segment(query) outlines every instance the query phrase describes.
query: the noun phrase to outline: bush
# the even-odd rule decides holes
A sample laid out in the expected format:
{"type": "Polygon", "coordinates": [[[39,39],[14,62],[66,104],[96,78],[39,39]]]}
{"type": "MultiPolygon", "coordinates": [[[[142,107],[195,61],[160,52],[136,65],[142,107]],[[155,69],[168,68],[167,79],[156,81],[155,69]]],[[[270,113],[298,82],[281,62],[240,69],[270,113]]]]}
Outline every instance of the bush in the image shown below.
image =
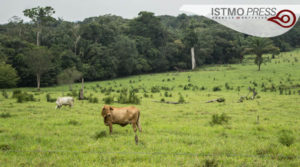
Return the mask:
{"type": "Polygon", "coordinates": [[[6,144],[1,144],[0,146],[0,150],[3,151],[9,151],[11,149],[10,145],[6,144]]]}
{"type": "Polygon", "coordinates": [[[18,98],[16,97],[18,96],[23,93],[22,92],[21,90],[14,90],[13,93],[12,97],[14,98],[18,98]]]}
{"type": "Polygon", "coordinates": [[[144,93],[144,97],[147,98],[150,96],[146,93],[144,93]]]}
{"type": "Polygon", "coordinates": [[[97,139],[102,138],[107,136],[106,132],[104,131],[100,131],[102,132],[96,132],[94,136],[92,137],[97,140],[97,139]]]}
{"type": "Polygon", "coordinates": [[[67,92],[67,96],[77,97],[77,95],[78,95],[76,90],[74,90],[72,91],[68,93],[67,92]]]}
{"type": "Polygon", "coordinates": [[[4,90],[2,90],[2,96],[7,99],[8,99],[8,93],[4,90]]]}
{"type": "Polygon", "coordinates": [[[18,103],[26,102],[31,101],[36,101],[36,100],[32,94],[29,94],[25,92],[23,92],[20,90],[17,90],[13,91],[13,98],[16,98],[18,103]]]}
{"type": "Polygon", "coordinates": [[[118,103],[125,104],[140,104],[140,100],[133,89],[129,91],[129,95],[128,92],[128,90],[126,89],[122,89],[119,95],[118,99],[118,103]]]}
{"type": "Polygon", "coordinates": [[[99,101],[97,97],[93,97],[91,95],[88,99],[89,103],[98,103],[99,101]]]}
{"type": "Polygon", "coordinates": [[[217,91],[221,91],[221,88],[219,86],[215,86],[214,88],[213,86],[213,91],[216,92],[217,91]]]}
{"type": "Polygon", "coordinates": [[[103,98],[103,102],[106,104],[112,104],[114,101],[114,97],[110,96],[106,96],[108,97],[103,98]]]}
{"type": "Polygon", "coordinates": [[[222,115],[216,114],[212,115],[212,119],[210,123],[212,126],[218,124],[216,125],[221,125],[225,123],[229,123],[228,122],[230,118],[229,116],[228,116],[224,113],[220,114],[222,115]]]}
{"type": "Polygon", "coordinates": [[[47,102],[51,102],[51,103],[56,101],[56,99],[52,98],[51,97],[49,93],[47,95],[46,93],[46,98],[47,102]]]}
{"type": "Polygon", "coordinates": [[[80,125],[80,123],[78,121],[74,120],[70,120],[68,123],[68,124],[73,125],[80,125]]]}
{"type": "Polygon", "coordinates": [[[7,118],[11,117],[11,114],[9,113],[1,113],[0,116],[0,118],[7,118]]]}
{"type": "Polygon", "coordinates": [[[18,74],[17,76],[17,72],[11,65],[3,63],[4,62],[0,62],[0,88],[8,88],[15,87],[19,79],[18,74]]]}
{"type": "Polygon", "coordinates": [[[154,93],[159,93],[160,91],[160,87],[158,86],[154,86],[151,88],[151,92],[154,93]]]}
{"type": "Polygon", "coordinates": [[[218,167],[219,166],[217,161],[214,159],[206,159],[204,165],[203,163],[203,167],[218,167]]]}
{"type": "Polygon", "coordinates": [[[134,91],[130,91],[129,94],[128,103],[135,104],[140,104],[140,100],[137,95],[135,95],[134,91]]]}
{"type": "Polygon", "coordinates": [[[231,90],[232,89],[226,81],[225,86],[225,87],[227,90],[231,90]]]}
{"type": "Polygon", "coordinates": [[[183,104],[181,103],[185,103],[185,101],[184,97],[180,94],[180,96],[178,102],[178,103],[183,104]]]}
{"type": "Polygon", "coordinates": [[[222,103],[220,102],[225,102],[225,98],[219,98],[218,97],[217,102],[222,103]]]}
{"type": "Polygon", "coordinates": [[[295,138],[292,132],[290,131],[285,130],[281,131],[278,139],[280,143],[284,145],[289,147],[290,146],[294,143],[295,139],[295,138]]]}

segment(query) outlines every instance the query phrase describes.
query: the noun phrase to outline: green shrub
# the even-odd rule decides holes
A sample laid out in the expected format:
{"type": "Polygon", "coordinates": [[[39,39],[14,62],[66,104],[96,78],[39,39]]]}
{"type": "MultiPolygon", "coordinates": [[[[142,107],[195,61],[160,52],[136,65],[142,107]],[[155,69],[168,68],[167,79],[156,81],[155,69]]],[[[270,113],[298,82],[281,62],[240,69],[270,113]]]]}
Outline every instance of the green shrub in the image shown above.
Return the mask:
{"type": "Polygon", "coordinates": [[[88,99],[89,103],[98,103],[99,101],[97,97],[93,97],[91,95],[88,99]]]}
{"type": "Polygon", "coordinates": [[[108,96],[104,98],[103,97],[103,102],[106,104],[112,104],[114,101],[114,97],[112,96],[108,96]]]}
{"type": "Polygon", "coordinates": [[[220,102],[225,102],[225,98],[219,98],[218,97],[217,102],[222,103],[220,102]]]}
{"type": "Polygon", "coordinates": [[[225,123],[229,123],[228,122],[230,118],[229,116],[228,116],[224,113],[220,114],[222,115],[217,114],[213,114],[212,117],[212,119],[210,123],[212,126],[218,124],[216,125],[221,125],[225,123]]]}
{"type": "Polygon", "coordinates": [[[216,92],[217,91],[221,91],[221,88],[219,86],[215,86],[214,88],[213,86],[213,91],[216,92]]]}
{"type": "Polygon", "coordinates": [[[9,88],[14,87],[16,86],[19,79],[17,72],[11,65],[7,64],[6,64],[0,60],[0,88],[9,88]]]}
{"type": "Polygon", "coordinates": [[[227,90],[231,90],[232,89],[226,81],[225,86],[225,87],[227,90]]]}
{"type": "Polygon", "coordinates": [[[151,92],[154,93],[159,93],[160,91],[160,87],[158,86],[154,86],[151,88],[151,92]]]}
{"type": "Polygon", "coordinates": [[[80,125],[80,123],[78,121],[74,120],[70,120],[68,123],[68,124],[73,125],[80,125]]]}
{"type": "Polygon", "coordinates": [[[46,98],[47,102],[51,102],[51,103],[56,101],[56,99],[50,97],[52,96],[48,93],[47,95],[46,93],[46,98]]]}
{"type": "Polygon", "coordinates": [[[214,159],[206,159],[203,165],[203,167],[218,167],[219,166],[217,161],[214,159]]]}
{"type": "Polygon", "coordinates": [[[6,90],[2,90],[2,96],[7,99],[8,99],[8,92],[7,94],[6,90]]]}
{"type": "Polygon", "coordinates": [[[72,91],[67,93],[67,96],[77,97],[77,95],[78,95],[76,90],[72,90],[72,91]]]}
{"type": "Polygon", "coordinates": [[[185,103],[185,101],[184,97],[180,94],[180,96],[178,102],[178,103],[183,104],[181,103],[185,103]]]}
{"type": "Polygon", "coordinates": [[[3,151],[9,151],[11,148],[11,146],[7,144],[0,144],[0,150],[3,151]]]}
{"type": "Polygon", "coordinates": [[[147,98],[150,96],[146,93],[144,93],[144,97],[147,98]]]}
{"type": "Polygon", "coordinates": [[[107,136],[106,132],[104,131],[100,131],[102,132],[96,132],[94,136],[92,137],[97,140],[97,139],[102,138],[107,136]]]}
{"type": "Polygon", "coordinates": [[[140,104],[140,100],[137,95],[136,96],[134,91],[130,91],[129,94],[128,103],[135,104],[140,104]]]}
{"type": "Polygon", "coordinates": [[[118,97],[118,103],[125,104],[140,104],[140,100],[138,96],[136,95],[134,90],[133,89],[129,91],[129,94],[127,89],[122,89],[118,97]]]}
{"type": "Polygon", "coordinates": [[[290,131],[284,130],[280,132],[279,137],[278,139],[280,143],[284,145],[289,147],[290,146],[294,143],[295,139],[295,138],[292,132],[290,131]]]}
{"type": "Polygon", "coordinates": [[[13,93],[12,97],[15,98],[17,98],[18,95],[22,94],[22,91],[20,90],[14,90],[13,93]]]}
{"type": "Polygon", "coordinates": [[[14,92],[13,90],[13,98],[16,98],[18,103],[26,102],[31,101],[36,101],[36,100],[32,94],[29,94],[25,92],[23,92],[19,90],[15,90],[14,92]]]}
{"type": "Polygon", "coordinates": [[[9,113],[1,113],[0,116],[0,118],[7,118],[11,117],[11,114],[9,113]]]}

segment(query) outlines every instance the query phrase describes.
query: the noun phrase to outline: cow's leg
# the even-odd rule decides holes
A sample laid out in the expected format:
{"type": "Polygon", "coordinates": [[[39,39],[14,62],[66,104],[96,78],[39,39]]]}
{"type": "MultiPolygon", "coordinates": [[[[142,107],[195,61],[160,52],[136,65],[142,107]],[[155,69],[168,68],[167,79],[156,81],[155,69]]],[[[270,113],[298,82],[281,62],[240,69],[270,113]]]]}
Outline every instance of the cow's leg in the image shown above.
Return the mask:
{"type": "Polygon", "coordinates": [[[110,134],[112,134],[112,124],[110,122],[109,126],[110,134]]]}
{"type": "Polygon", "coordinates": [[[142,132],[142,128],[141,127],[139,119],[137,122],[137,126],[139,130],[139,132],[142,132]]]}
{"type": "Polygon", "coordinates": [[[136,126],[136,122],[133,122],[132,124],[134,132],[136,133],[137,129],[136,126]]]}

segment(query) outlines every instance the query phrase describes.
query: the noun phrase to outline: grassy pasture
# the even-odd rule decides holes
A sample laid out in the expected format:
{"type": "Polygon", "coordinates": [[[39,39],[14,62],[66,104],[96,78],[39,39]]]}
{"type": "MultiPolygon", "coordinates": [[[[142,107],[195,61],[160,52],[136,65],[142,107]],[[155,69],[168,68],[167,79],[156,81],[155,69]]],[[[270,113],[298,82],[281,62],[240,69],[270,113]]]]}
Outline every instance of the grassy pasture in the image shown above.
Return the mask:
{"type": "MultiPolygon", "coordinates": [[[[0,94],[0,166],[143,166],[296,166],[300,166],[300,61],[300,50],[287,53],[283,53],[274,59],[269,55],[270,61],[262,66],[262,71],[258,72],[252,56],[248,56],[242,64],[205,66],[193,72],[151,74],[111,80],[107,81],[86,83],[85,96],[92,96],[98,98],[98,103],[91,103],[87,100],[83,101],[76,100],[73,108],[65,107],[59,110],[55,110],[55,102],[50,103],[46,101],[46,94],[50,94],[54,98],[69,94],[68,86],[62,86],[43,88],[41,92],[35,92],[35,88],[19,88],[19,89],[35,96],[36,101],[19,103],[12,96],[13,89],[6,90],[8,98],[0,94]],[[131,126],[121,127],[114,124],[112,136],[108,134],[108,127],[104,126],[100,111],[104,103],[102,99],[108,96],[115,96],[116,101],[121,88],[138,88],[138,95],[141,99],[141,104],[135,106],[141,109],[141,123],[144,133],[138,133],[139,139],[139,144],[135,146],[133,130],[131,126]],[[248,95],[248,87],[255,88],[258,93],[258,98],[239,103],[239,97],[248,95]],[[227,123],[217,124],[211,124],[212,116],[224,114],[230,118],[227,123]],[[187,103],[177,105],[152,102],[161,100],[177,102],[181,95],[187,103]],[[205,103],[216,98],[225,98],[225,103],[205,103]],[[161,90],[157,93],[152,93],[151,89],[157,85],[161,90]],[[165,97],[165,92],[171,93],[173,97],[165,97]],[[114,90],[100,92],[105,88],[114,90]],[[218,86],[220,91],[212,91],[218,86]],[[161,89],[161,87],[165,87],[168,91],[161,89]],[[279,86],[284,87],[281,92],[279,86]]],[[[73,87],[77,94],[81,85],[76,83],[73,87]]],[[[128,106],[124,104],[114,103],[113,106],[128,106]]]]}

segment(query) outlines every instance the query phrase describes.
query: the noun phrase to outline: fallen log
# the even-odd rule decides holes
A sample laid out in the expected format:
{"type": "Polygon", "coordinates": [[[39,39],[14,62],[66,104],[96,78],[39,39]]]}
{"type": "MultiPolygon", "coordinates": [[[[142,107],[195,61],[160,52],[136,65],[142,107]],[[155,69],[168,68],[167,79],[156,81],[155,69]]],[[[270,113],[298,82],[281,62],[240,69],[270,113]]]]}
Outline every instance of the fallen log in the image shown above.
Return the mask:
{"type": "Polygon", "coordinates": [[[220,102],[218,103],[225,102],[225,99],[223,98],[220,98],[212,100],[205,102],[207,103],[220,102]]]}
{"type": "Polygon", "coordinates": [[[182,103],[177,102],[165,101],[154,101],[152,102],[160,103],[173,104],[188,104],[186,102],[182,103]]]}

